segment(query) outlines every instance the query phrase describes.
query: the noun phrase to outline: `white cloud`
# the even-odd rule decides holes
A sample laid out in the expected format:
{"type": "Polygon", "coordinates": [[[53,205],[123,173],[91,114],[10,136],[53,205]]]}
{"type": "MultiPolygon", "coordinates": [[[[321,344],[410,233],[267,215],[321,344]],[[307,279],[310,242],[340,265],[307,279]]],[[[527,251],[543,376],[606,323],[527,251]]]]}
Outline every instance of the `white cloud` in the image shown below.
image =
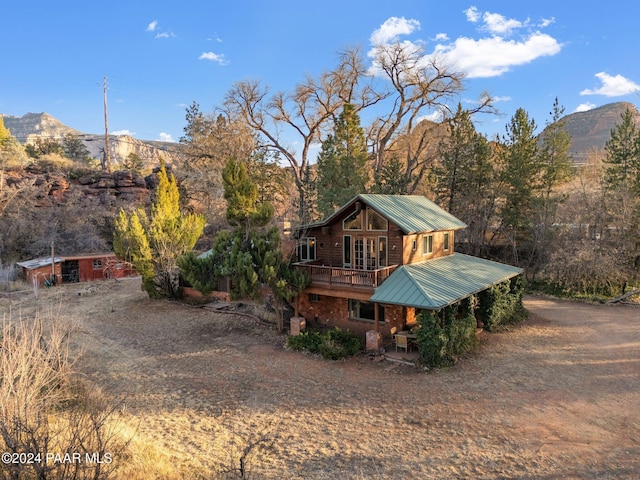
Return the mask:
{"type": "Polygon", "coordinates": [[[157,32],[155,36],[155,38],[168,38],[177,36],[172,32],[169,32],[161,31],[158,26],[158,21],[154,20],[147,26],[146,31],[149,32],[157,32]]]}
{"type": "Polygon", "coordinates": [[[528,20],[524,23],[514,19],[508,19],[502,15],[497,13],[485,12],[482,17],[484,22],[483,29],[492,34],[499,35],[510,35],[515,29],[519,29],[528,24],[528,20]]]}
{"type": "Polygon", "coordinates": [[[437,45],[435,54],[444,56],[448,62],[465,72],[468,78],[489,77],[498,76],[510,70],[512,66],[527,64],[540,57],[555,55],[561,50],[561,45],[552,36],[537,32],[523,41],[508,40],[498,36],[478,40],[464,37],[457,38],[454,43],[447,45],[437,45]]]}
{"type": "Polygon", "coordinates": [[[165,142],[169,142],[173,143],[174,141],[171,135],[167,133],[163,132],[162,131],[159,135],[159,140],[165,142]]]}
{"type": "Polygon", "coordinates": [[[220,65],[228,65],[230,62],[225,58],[224,54],[217,54],[213,52],[203,52],[198,59],[201,60],[206,60],[213,61],[219,64],[220,65]]]}
{"type": "MultiPolygon", "coordinates": [[[[468,78],[491,77],[502,75],[515,66],[527,64],[541,57],[557,55],[563,47],[555,38],[538,30],[530,30],[531,23],[528,19],[523,21],[508,18],[498,13],[488,12],[481,12],[475,7],[470,7],[463,12],[469,22],[479,23],[478,30],[485,33],[478,38],[460,37],[450,42],[447,33],[439,33],[432,40],[437,42],[432,54],[423,56],[427,64],[427,57],[432,56],[465,74],[468,78]],[[519,31],[525,31],[519,38],[513,35],[519,31]]],[[[370,40],[374,47],[369,53],[370,58],[375,58],[376,52],[375,46],[400,43],[406,46],[412,46],[419,52],[425,44],[418,41],[400,40],[400,35],[409,35],[420,28],[419,20],[391,17],[370,35],[370,40]]],[[[536,28],[541,28],[552,24],[555,19],[542,19],[536,28]]],[[[375,64],[371,71],[376,74],[375,64]]]]}
{"type": "Polygon", "coordinates": [[[553,23],[555,23],[555,18],[553,17],[549,19],[543,18],[542,18],[540,23],[539,26],[540,28],[544,28],[552,24],[553,23]]]}
{"type": "Polygon", "coordinates": [[[440,123],[444,120],[445,116],[444,112],[440,110],[437,110],[427,115],[423,115],[416,118],[416,124],[426,120],[436,123],[440,123]]]}
{"type": "Polygon", "coordinates": [[[632,81],[620,75],[612,76],[604,72],[600,72],[594,75],[602,82],[602,86],[597,89],[586,89],[580,92],[580,95],[602,95],[608,97],[615,97],[630,94],[640,90],[640,86],[632,81]]]}
{"type": "MultiPolygon", "coordinates": [[[[530,23],[529,19],[523,21],[508,18],[498,13],[490,12],[481,12],[475,7],[471,7],[464,12],[468,21],[474,23],[479,23],[478,31],[490,34],[481,38],[460,37],[449,43],[441,43],[434,48],[434,55],[440,56],[454,67],[465,72],[468,78],[489,77],[498,76],[510,70],[512,67],[529,63],[540,57],[555,55],[560,52],[562,45],[554,38],[538,30],[534,31],[529,31],[530,23]],[[517,38],[512,38],[519,30],[525,30],[524,35],[517,38]]],[[[553,23],[554,19],[542,19],[537,28],[542,28],[553,23]]]]}
{"type": "Polygon", "coordinates": [[[112,135],[117,136],[134,136],[135,134],[135,132],[131,132],[131,131],[127,129],[122,129],[124,130],[120,130],[112,132],[112,135]]]}
{"type": "Polygon", "coordinates": [[[596,107],[596,105],[590,102],[586,102],[579,105],[578,105],[574,111],[574,113],[581,112],[585,112],[590,110],[596,107]]]}
{"type": "Polygon", "coordinates": [[[371,43],[375,45],[394,43],[398,42],[400,35],[408,35],[420,29],[420,21],[413,19],[406,19],[403,17],[390,17],[377,29],[371,34],[370,39],[371,43]]]}
{"type": "Polygon", "coordinates": [[[473,6],[464,11],[468,21],[473,22],[471,23],[476,23],[481,17],[480,13],[478,11],[477,7],[473,6]]]}

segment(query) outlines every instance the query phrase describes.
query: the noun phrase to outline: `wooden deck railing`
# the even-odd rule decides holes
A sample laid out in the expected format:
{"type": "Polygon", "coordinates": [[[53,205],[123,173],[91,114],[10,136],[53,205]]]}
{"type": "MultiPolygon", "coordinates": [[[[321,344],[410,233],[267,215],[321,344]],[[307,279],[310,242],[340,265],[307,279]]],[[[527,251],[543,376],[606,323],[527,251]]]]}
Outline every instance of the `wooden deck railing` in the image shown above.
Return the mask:
{"type": "Polygon", "coordinates": [[[370,287],[375,288],[381,284],[395,270],[396,265],[373,270],[350,269],[337,267],[319,265],[311,263],[299,263],[295,266],[305,271],[310,277],[312,283],[350,287],[370,287]]]}

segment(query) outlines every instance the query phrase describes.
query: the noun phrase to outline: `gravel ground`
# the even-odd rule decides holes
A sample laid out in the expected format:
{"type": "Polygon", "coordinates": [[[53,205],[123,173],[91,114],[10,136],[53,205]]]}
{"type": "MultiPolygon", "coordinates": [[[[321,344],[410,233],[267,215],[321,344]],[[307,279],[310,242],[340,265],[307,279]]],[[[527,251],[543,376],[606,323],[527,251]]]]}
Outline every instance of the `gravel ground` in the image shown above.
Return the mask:
{"type": "MultiPolygon", "coordinates": [[[[78,368],[113,401],[123,401],[121,420],[135,433],[132,454],[119,460],[128,478],[217,478],[239,467],[241,456],[246,460],[247,478],[290,479],[459,479],[640,479],[640,307],[632,305],[598,305],[527,296],[525,304],[531,314],[529,320],[501,334],[482,333],[480,346],[452,368],[429,372],[364,356],[335,362],[285,349],[285,336],[275,333],[272,327],[254,319],[171,302],[149,300],[140,289],[138,279],[102,282],[85,292],[79,284],[43,290],[37,303],[42,308],[52,305],[78,324],[74,345],[78,354],[78,368]]],[[[12,307],[28,315],[34,306],[33,294],[13,294],[12,307]]],[[[0,314],[8,307],[7,297],[0,298],[0,314]]]]}

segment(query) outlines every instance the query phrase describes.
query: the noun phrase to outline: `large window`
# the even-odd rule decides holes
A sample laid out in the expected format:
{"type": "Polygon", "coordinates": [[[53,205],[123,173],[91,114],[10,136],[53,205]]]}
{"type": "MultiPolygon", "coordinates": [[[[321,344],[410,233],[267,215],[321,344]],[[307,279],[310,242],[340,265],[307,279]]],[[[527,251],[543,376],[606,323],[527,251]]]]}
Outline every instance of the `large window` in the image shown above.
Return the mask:
{"type": "Polygon", "coordinates": [[[351,235],[343,235],[343,268],[352,268],[352,239],[351,235]]]}
{"type": "Polygon", "coordinates": [[[298,247],[298,260],[302,262],[316,259],[316,241],[315,237],[304,237],[299,240],[298,247]]]}
{"type": "Polygon", "coordinates": [[[433,235],[432,234],[423,236],[423,255],[428,255],[433,253],[433,235]]]}
{"type": "Polygon", "coordinates": [[[362,211],[356,211],[348,217],[343,221],[343,230],[363,230],[362,223],[362,211]]]}
{"type": "MultiPolygon", "coordinates": [[[[368,321],[373,322],[375,319],[375,309],[374,311],[375,304],[371,302],[366,302],[357,300],[349,299],[349,315],[351,319],[355,320],[368,321]]],[[[379,322],[384,324],[384,306],[378,305],[379,322]]]]}
{"type": "Polygon", "coordinates": [[[372,231],[387,231],[388,227],[388,223],[387,220],[375,211],[371,209],[367,208],[367,230],[372,231]]]}

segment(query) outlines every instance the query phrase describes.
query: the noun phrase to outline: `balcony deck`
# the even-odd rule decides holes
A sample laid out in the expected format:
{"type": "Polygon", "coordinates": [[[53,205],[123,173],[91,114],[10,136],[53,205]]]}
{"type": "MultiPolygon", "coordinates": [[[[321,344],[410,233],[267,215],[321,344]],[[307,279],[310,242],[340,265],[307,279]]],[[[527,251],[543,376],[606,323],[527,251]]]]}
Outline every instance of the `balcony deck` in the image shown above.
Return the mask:
{"type": "Polygon", "coordinates": [[[312,262],[296,263],[296,267],[306,272],[310,276],[312,286],[324,286],[345,288],[350,287],[376,288],[386,280],[395,269],[397,265],[371,270],[353,269],[329,266],[319,265],[312,262]]]}

